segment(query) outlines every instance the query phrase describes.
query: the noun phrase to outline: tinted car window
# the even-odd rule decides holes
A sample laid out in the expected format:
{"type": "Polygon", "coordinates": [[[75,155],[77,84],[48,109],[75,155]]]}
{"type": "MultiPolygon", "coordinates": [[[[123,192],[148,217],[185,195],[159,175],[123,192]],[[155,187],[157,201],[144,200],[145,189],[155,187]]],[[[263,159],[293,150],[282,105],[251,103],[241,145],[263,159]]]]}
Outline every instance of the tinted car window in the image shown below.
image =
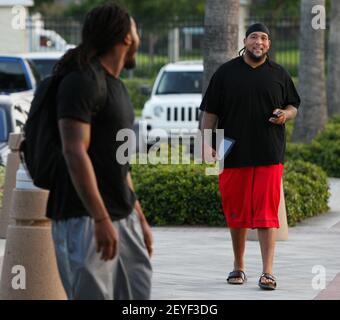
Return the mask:
{"type": "Polygon", "coordinates": [[[158,86],[156,94],[200,94],[202,91],[202,84],[203,72],[178,72],[180,71],[172,72],[164,72],[158,86]]]}
{"type": "Polygon", "coordinates": [[[7,142],[8,140],[9,129],[7,120],[6,111],[2,108],[0,108],[0,142],[7,142]]]}
{"type": "Polygon", "coordinates": [[[33,75],[37,84],[39,84],[41,80],[41,76],[37,69],[35,65],[32,61],[28,60],[27,61],[27,62],[29,65],[33,75]]]}
{"type": "Polygon", "coordinates": [[[52,71],[54,66],[58,60],[59,59],[30,59],[30,60],[35,66],[37,70],[40,75],[40,78],[43,79],[52,74],[52,71]]]}
{"type": "Polygon", "coordinates": [[[0,61],[0,92],[10,93],[28,90],[30,89],[27,82],[24,71],[23,65],[18,61],[0,61]]]}

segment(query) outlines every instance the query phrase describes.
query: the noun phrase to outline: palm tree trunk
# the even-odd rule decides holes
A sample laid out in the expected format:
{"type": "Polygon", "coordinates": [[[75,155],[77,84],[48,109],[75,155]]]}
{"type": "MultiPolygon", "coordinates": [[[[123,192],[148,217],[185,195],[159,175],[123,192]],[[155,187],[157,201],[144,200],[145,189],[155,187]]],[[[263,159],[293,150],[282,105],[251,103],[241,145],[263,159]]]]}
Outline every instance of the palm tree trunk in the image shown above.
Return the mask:
{"type": "Polygon", "coordinates": [[[299,90],[302,102],[299,111],[295,124],[293,132],[293,141],[307,143],[311,141],[324,126],[327,121],[327,105],[326,96],[325,73],[325,30],[321,29],[314,30],[312,26],[312,21],[315,16],[312,12],[312,8],[316,5],[321,5],[325,6],[325,0],[301,0],[300,46],[299,82],[299,90]]]}
{"type": "Polygon", "coordinates": [[[328,73],[327,82],[328,104],[328,116],[340,115],[340,0],[332,0],[331,7],[331,12],[330,29],[328,51],[328,73]]]}
{"type": "Polygon", "coordinates": [[[238,43],[239,8],[239,0],[206,0],[205,13],[205,19],[204,23],[205,27],[203,55],[204,59],[204,70],[203,91],[204,93],[213,74],[220,65],[233,58],[237,55],[238,43]]]}

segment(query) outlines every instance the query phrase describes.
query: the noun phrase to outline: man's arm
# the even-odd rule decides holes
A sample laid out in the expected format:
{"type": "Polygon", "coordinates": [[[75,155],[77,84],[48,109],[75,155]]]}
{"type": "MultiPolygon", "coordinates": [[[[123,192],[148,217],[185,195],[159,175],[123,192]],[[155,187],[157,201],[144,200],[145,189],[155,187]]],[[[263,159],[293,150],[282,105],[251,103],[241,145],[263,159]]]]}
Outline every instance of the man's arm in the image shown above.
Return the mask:
{"type": "Polygon", "coordinates": [[[90,142],[90,135],[91,125],[70,119],[61,119],[58,124],[62,142],[62,149],[73,184],[82,202],[89,213],[95,221],[95,233],[97,245],[97,252],[102,251],[102,259],[107,260],[111,259],[115,256],[118,238],[115,230],[113,227],[111,220],[99,191],[95,174],[92,164],[87,152],[90,142]]]}
{"type": "MultiPolygon", "coordinates": [[[[137,199],[135,203],[135,209],[139,217],[141,223],[144,239],[144,241],[150,257],[152,256],[153,252],[153,238],[151,229],[144,214],[140,203],[138,199],[137,199]]],[[[133,192],[134,188],[132,178],[130,172],[128,172],[127,177],[127,181],[128,185],[133,192]]]]}
{"type": "Polygon", "coordinates": [[[216,114],[205,112],[207,111],[202,111],[200,116],[199,129],[203,132],[204,129],[209,129],[214,130],[216,127],[218,118],[216,114]]]}
{"type": "MultiPolygon", "coordinates": [[[[140,203],[137,198],[135,205],[135,209],[138,214],[139,217],[142,223],[147,221],[141,207],[140,203]]],[[[128,185],[132,191],[135,191],[134,188],[131,175],[130,172],[128,172],[127,177],[127,181],[128,185]]]]}
{"type": "Polygon", "coordinates": [[[286,121],[288,121],[294,119],[296,117],[298,109],[291,105],[288,105],[284,110],[286,114],[286,121]]]}
{"type": "Polygon", "coordinates": [[[213,130],[216,128],[217,124],[218,118],[216,114],[205,112],[207,111],[202,111],[200,117],[199,126],[200,134],[201,132],[203,150],[202,151],[203,160],[211,161],[215,161],[216,159],[216,150],[214,150],[211,146],[206,143],[205,144],[204,135],[205,130],[213,130]]]}
{"type": "Polygon", "coordinates": [[[63,154],[65,158],[73,184],[80,198],[88,211],[95,220],[101,220],[105,218],[110,218],[99,192],[93,166],[87,152],[90,142],[90,125],[69,119],[63,119],[58,122],[62,140],[63,154]]]}

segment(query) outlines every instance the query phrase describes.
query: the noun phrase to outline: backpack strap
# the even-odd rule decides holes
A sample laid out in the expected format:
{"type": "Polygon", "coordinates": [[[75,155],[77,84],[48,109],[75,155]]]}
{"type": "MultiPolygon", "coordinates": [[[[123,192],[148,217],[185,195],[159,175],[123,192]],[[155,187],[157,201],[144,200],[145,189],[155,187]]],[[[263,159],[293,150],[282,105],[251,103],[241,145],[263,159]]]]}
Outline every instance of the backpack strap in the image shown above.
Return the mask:
{"type": "Polygon", "coordinates": [[[105,106],[107,99],[107,83],[105,71],[98,59],[90,63],[90,67],[95,77],[96,82],[98,87],[97,88],[97,89],[99,93],[99,98],[98,105],[94,114],[96,114],[105,106]]]}

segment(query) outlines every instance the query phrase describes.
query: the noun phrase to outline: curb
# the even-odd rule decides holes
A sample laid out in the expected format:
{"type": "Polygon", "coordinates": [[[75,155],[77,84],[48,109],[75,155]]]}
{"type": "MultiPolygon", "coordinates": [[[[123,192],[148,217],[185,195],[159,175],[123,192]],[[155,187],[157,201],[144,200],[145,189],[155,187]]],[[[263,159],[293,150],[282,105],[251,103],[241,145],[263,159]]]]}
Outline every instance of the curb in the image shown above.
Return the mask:
{"type": "Polygon", "coordinates": [[[314,299],[315,300],[340,300],[340,273],[338,273],[332,281],[328,284],[327,288],[321,291],[314,299]]]}
{"type": "Polygon", "coordinates": [[[3,260],[3,256],[0,256],[0,275],[1,277],[2,268],[3,260]]]}

